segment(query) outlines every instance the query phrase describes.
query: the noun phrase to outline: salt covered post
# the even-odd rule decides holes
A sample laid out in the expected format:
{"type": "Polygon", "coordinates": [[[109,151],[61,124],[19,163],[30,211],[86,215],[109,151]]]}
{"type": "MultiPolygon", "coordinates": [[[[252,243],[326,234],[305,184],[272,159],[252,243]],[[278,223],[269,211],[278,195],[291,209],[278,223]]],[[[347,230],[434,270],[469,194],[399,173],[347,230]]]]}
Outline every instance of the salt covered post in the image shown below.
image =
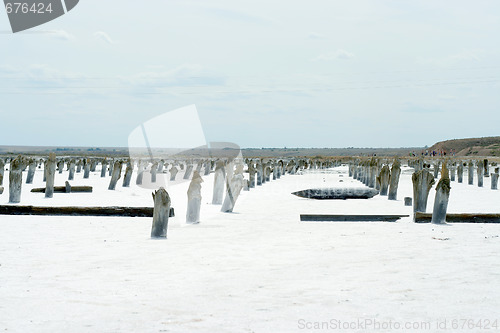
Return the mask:
{"type": "Polygon", "coordinates": [[[201,198],[202,200],[201,193],[201,184],[203,180],[200,175],[196,170],[193,174],[193,176],[187,192],[188,199],[188,203],[186,217],[186,223],[195,224],[200,222],[200,218],[201,198]]]}
{"type": "Polygon", "coordinates": [[[217,205],[222,204],[223,202],[224,191],[225,185],[225,173],[224,162],[222,161],[217,161],[216,164],[214,179],[213,196],[212,204],[217,205]]]}
{"type": "Polygon", "coordinates": [[[483,163],[484,167],[484,177],[489,177],[489,163],[488,159],[484,159],[483,163]]]}
{"type": "Polygon", "coordinates": [[[158,162],[156,160],[152,165],[150,170],[151,176],[151,183],[156,183],[157,177],[158,166],[158,162]]]}
{"type": "Polygon", "coordinates": [[[468,166],[468,183],[469,185],[473,185],[474,175],[474,164],[472,160],[470,160],[468,166]]]}
{"type": "Polygon", "coordinates": [[[108,190],[115,190],[116,186],[117,183],[121,176],[122,162],[123,161],[118,160],[114,162],[113,169],[113,170],[109,186],[108,185],[108,190]]]}
{"type": "Polygon", "coordinates": [[[0,158],[0,186],[3,185],[4,172],[5,164],[4,160],[0,158]]]}
{"type": "Polygon", "coordinates": [[[88,162],[90,162],[90,172],[95,172],[96,170],[97,161],[94,159],[92,159],[88,162]]]}
{"type": "Polygon", "coordinates": [[[169,196],[166,190],[162,187],[161,187],[152,194],[154,202],[153,220],[152,224],[151,237],[154,238],[166,238],[167,234],[168,222],[170,210],[171,201],[169,196]]]}
{"type": "Polygon", "coordinates": [[[390,183],[391,173],[388,165],[384,165],[381,170],[379,175],[380,189],[380,195],[382,196],[386,196],[388,195],[389,181],[390,183]]]}
{"type": "Polygon", "coordinates": [[[464,163],[461,161],[460,160],[457,166],[457,181],[458,183],[462,183],[463,181],[463,171],[464,163]]]}
{"type": "Polygon", "coordinates": [[[61,159],[58,163],[57,161],[57,169],[59,174],[62,174],[64,167],[64,160],[61,159]]]}
{"type": "Polygon", "coordinates": [[[53,197],[54,189],[55,173],[56,169],[56,157],[54,153],[50,153],[48,159],[45,163],[46,181],[45,198],[51,198],[53,197]]]}
{"type": "Polygon", "coordinates": [[[179,170],[178,169],[176,166],[172,166],[170,170],[169,169],[170,175],[170,181],[175,181],[176,176],[179,170]]]}
{"type": "Polygon", "coordinates": [[[433,175],[425,168],[417,172],[413,173],[412,177],[413,189],[413,212],[424,212],[426,211],[428,196],[430,190],[435,181],[433,175]]]}
{"type": "Polygon", "coordinates": [[[100,176],[101,178],[105,178],[106,176],[107,167],[108,163],[107,159],[105,158],[101,163],[101,172],[100,176]]]}
{"type": "Polygon", "coordinates": [[[28,172],[26,182],[26,184],[32,184],[33,182],[34,175],[36,170],[37,163],[34,159],[30,158],[28,164],[28,172]]]}
{"type": "Polygon", "coordinates": [[[477,164],[477,173],[478,183],[478,187],[483,187],[484,166],[484,162],[483,160],[479,160],[477,164]]]}
{"type": "Polygon", "coordinates": [[[388,196],[388,200],[397,200],[397,194],[399,182],[399,180],[401,172],[400,161],[396,158],[393,163],[391,169],[390,184],[388,196]]]}
{"type": "Polygon", "coordinates": [[[81,159],[78,159],[77,163],[76,164],[76,173],[81,173],[82,165],[83,163],[81,159]]]}
{"type": "Polygon", "coordinates": [[[115,162],[116,161],[112,160],[111,161],[109,165],[108,172],[108,176],[112,176],[114,166],[115,162]]]}
{"type": "Polygon", "coordinates": [[[83,165],[84,170],[84,174],[83,178],[85,179],[89,178],[90,170],[90,163],[89,159],[84,159],[83,163],[84,167],[83,165]]]}
{"type": "MultiPolygon", "coordinates": [[[[190,163],[186,166],[186,170],[185,173],[183,177],[184,180],[188,180],[190,177],[193,170],[193,165],[194,164],[190,163]]],[[[193,176],[194,178],[194,175],[193,176]]]]}
{"type": "Polygon", "coordinates": [[[436,187],[436,192],[431,223],[436,224],[442,224],[446,223],[446,215],[449,198],[451,186],[450,185],[450,180],[448,175],[448,171],[444,162],[443,164],[441,178],[438,183],[436,187]]]}
{"type": "Polygon", "coordinates": [[[440,163],[440,161],[438,160],[433,162],[433,174],[434,178],[438,178],[440,163]]]}
{"type": "Polygon", "coordinates": [[[25,167],[25,160],[20,154],[18,157],[10,161],[9,176],[9,203],[20,203],[22,184],[22,171],[25,167]]]}
{"type": "Polygon", "coordinates": [[[145,168],[146,166],[144,161],[140,160],[138,162],[138,169],[136,179],[136,185],[142,185],[145,168]]]}
{"type": "Polygon", "coordinates": [[[231,180],[229,184],[224,202],[221,209],[222,212],[232,212],[235,204],[244,185],[243,166],[239,164],[236,168],[236,171],[231,180]]]}
{"type": "Polygon", "coordinates": [[[450,181],[455,181],[456,169],[455,163],[453,163],[450,168],[449,170],[450,172],[450,181]]]}
{"type": "Polygon", "coordinates": [[[134,162],[130,159],[128,159],[126,164],[126,168],[122,185],[124,187],[129,187],[130,185],[131,180],[133,171],[134,162]]]}
{"type": "Polygon", "coordinates": [[[68,165],[69,170],[68,179],[69,180],[74,180],[75,168],[76,164],[74,159],[71,159],[68,165]]]}
{"type": "Polygon", "coordinates": [[[256,171],[255,167],[254,167],[252,162],[249,162],[248,166],[249,180],[249,188],[255,188],[255,181],[256,171]]]}
{"type": "Polygon", "coordinates": [[[495,168],[495,172],[493,173],[491,173],[491,189],[493,190],[497,190],[499,175],[499,167],[495,168]]]}

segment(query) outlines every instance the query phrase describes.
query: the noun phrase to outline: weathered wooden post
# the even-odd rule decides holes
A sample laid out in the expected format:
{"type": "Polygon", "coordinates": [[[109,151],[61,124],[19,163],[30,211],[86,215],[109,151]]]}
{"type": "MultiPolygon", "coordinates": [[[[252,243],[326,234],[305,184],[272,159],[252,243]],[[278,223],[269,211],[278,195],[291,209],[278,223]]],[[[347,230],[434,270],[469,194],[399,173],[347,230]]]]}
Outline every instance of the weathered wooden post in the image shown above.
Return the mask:
{"type": "Polygon", "coordinates": [[[440,163],[440,162],[441,161],[437,160],[433,162],[433,175],[435,179],[438,178],[440,163]]]}
{"type": "Polygon", "coordinates": [[[102,160],[101,165],[101,172],[100,176],[101,178],[105,178],[106,176],[106,174],[108,163],[107,159],[105,158],[106,159],[102,160]]]}
{"type": "Polygon", "coordinates": [[[186,223],[195,224],[200,222],[200,218],[201,198],[202,200],[201,193],[201,184],[203,180],[197,171],[195,171],[188,189],[187,196],[188,194],[188,202],[186,218],[186,223]]]}
{"type": "Polygon", "coordinates": [[[81,173],[82,167],[83,162],[81,161],[83,160],[79,159],[78,160],[76,163],[76,173],[81,173]]]}
{"type": "Polygon", "coordinates": [[[222,204],[223,200],[224,191],[225,185],[225,174],[226,174],[224,166],[224,162],[220,160],[216,162],[216,166],[214,178],[213,197],[212,204],[217,205],[222,204]]]}
{"type": "Polygon", "coordinates": [[[22,184],[22,171],[25,167],[26,162],[20,154],[18,157],[10,161],[9,174],[9,203],[20,203],[22,184]]]}
{"type": "Polygon", "coordinates": [[[484,159],[483,163],[484,167],[484,177],[489,177],[489,163],[488,159],[484,159]]]}
{"type": "Polygon", "coordinates": [[[116,161],[115,161],[113,166],[113,170],[108,190],[115,190],[116,186],[117,183],[121,176],[122,162],[123,161],[118,160],[116,161]]]}
{"type": "Polygon", "coordinates": [[[132,176],[134,163],[133,160],[129,159],[128,159],[126,163],[126,168],[122,185],[124,187],[129,187],[132,176]]]}
{"type": "Polygon", "coordinates": [[[158,166],[158,162],[156,160],[152,165],[150,170],[151,176],[151,183],[156,183],[157,177],[158,166]]]}
{"type": "Polygon", "coordinates": [[[50,153],[48,159],[45,163],[46,177],[46,181],[45,198],[51,198],[53,197],[54,189],[55,173],[56,169],[56,156],[54,153],[50,153]]]}
{"type": "Polygon", "coordinates": [[[457,179],[458,183],[462,183],[463,181],[463,177],[464,163],[461,161],[459,161],[457,167],[457,179]]]}
{"type": "Polygon", "coordinates": [[[115,163],[114,159],[113,161],[112,159],[109,164],[108,171],[108,176],[112,176],[113,170],[115,163]]]}
{"type": "Polygon", "coordinates": [[[248,164],[249,182],[249,188],[255,188],[255,187],[256,170],[253,164],[254,163],[250,161],[248,164]]]}
{"type": "Polygon", "coordinates": [[[474,175],[474,164],[472,160],[470,160],[468,166],[468,183],[469,185],[473,185],[474,175]]]}
{"type": "Polygon", "coordinates": [[[170,181],[175,181],[176,176],[179,170],[178,169],[176,166],[172,166],[170,170],[169,169],[170,175],[170,181]]]}
{"type": "Polygon", "coordinates": [[[27,175],[26,184],[32,184],[33,182],[34,175],[36,170],[37,163],[34,159],[30,158],[28,164],[28,171],[27,175]]]}
{"type": "Polygon", "coordinates": [[[139,160],[138,163],[138,169],[136,179],[136,185],[142,185],[143,181],[143,178],[146,166],[146,162],[139,160]]]}
{"type": "Polygon", "coordinates": [[[151,237],[154,238],[166,238],[167,235],[168,221],[170,210],[171,201],[169,196],[166,190],[162,187],[161,187],[152,194],[154,202],[153,220],[152,224],[151,237]]]}
{"type": "Polygon", "coordinates": [[[450,170],[450,181],[455,181],[456,169],[455,163],[453,163],[450,167],[449,172],[450,170]]]}
{"type": "Polygon", "coordinates": [[[4,160],[0,158],[0,186],[3,185],[4,172],[5,164],[4,160]]]}
{"type": "Polygon", "coordinates": [[[69,170],[68,179],[69,180],[74,180],[75,168],[76,164],[74,159],[71,159],[68,165],[69,170]]]}
{"type": "Polygon", "coordinates": [[[57,169],[59,174],[62,174],[64,167],[64,160],[61,159],[61,160],[57,162],[57,169]]]}
{"type": "Polygon", "coordinates": [[[381,196],[387,196],[388,192],[389,184],[391,176],[390,170],[388,165],[384,165],[380,171],[378,178],[380,193],[381,196]]]}
{"type": "Polygon", "coordinates": [[[84,175],[83,178],[85,179],[89,178],[90,170],[90,162],[87,158],[83,160],[84,175]]]}
{"type": "Polygon", "coordinates": [[[497,166],[494,171],[496,172],[492,173],[491,174],[491,189],[493,190],[497,190],[499,174],[499,169],[497,166]]]}
{"type": "Polygon", "coordinates": [[[483,187],[484,166],[484,162],[483,160],[479,160],[477,164],[477,173],[478,183],[478,187],[483,187]]]}
{"type": "Polygon", "coordinates": [[[90,172],[95,172],[96,170],[97,161],[95,159],[91,159],[89,160],[90,166],[90,172]]]}
{"type": "Polygon", "coordinates": [[[376,184],[376,170],[377,162],[375,158],[374,157],[370,160],[369,167],[369,172],[368,187],[373,188],[375,188],[376,184]]]}
{"type": "Polygon", "coordinates": [[[396,158],[393,163],[391,168],[390,179],[390,184],[388,196],[388,200],[397,200],[397,194],[399,182],[399,180],[401,172],[401,165],[399,159],[396,158]]]}
{"type": "Polygon", "coordinates": [[[183,178],[185,180],[189,179],[191,176],[191,174],[193,170],[193,165],[194,164],[190,163],[186,166],[186,170],[184,175],[183,178]]]}
{"type": "Polygon", "coordinates": [[[237,199],[243,187],[244,183],[243,170],[243,166],[239,164],[236,168],[236,171],[230,182],[230,184],[228,187],[225,199],[221,209],[222,212],[232,212],[237,199]]]}
{"type": "Polygon", "coordinates": [[[158,167],[157,171],[158,173],[162,173],[163,171],[164,166],[164,162],[165,161],[161,160],[158,163],[158,167]]]}
{"type": "Polygon", "coordinates": [[[446,215],[449,198],[450,191],[451,187],[450,184],[450,180],[448,176],[448,171],[444,162],[441,173],[441,178],[438,183],[436,187],[436,192],[431,223],[436,224],[442,224],[446,223],[446,215]]]}
{"type": "Polygon", "coordinates": [[[426,210],[428,195],[431,188],[435,181],[433,175],[425,168],[417,172],[413,173],[412,177],[413,187],[413,212],[425,212],[426,210]]]}
{"type": "Polygon", "coordinates": [[[210,174],[211,170],[211,165],[210,161],[206,161],[204,164],[204,175],[207,176],[210,174]]]}

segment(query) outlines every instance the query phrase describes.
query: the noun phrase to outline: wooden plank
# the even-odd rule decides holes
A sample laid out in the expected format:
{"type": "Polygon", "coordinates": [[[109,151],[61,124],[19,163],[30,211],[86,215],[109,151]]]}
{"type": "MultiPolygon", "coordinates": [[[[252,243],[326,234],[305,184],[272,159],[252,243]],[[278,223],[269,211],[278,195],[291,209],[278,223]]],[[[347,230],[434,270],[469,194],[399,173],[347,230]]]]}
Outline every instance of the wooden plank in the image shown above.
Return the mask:
{"type": "MultiPolygon", "coordinates": [[[[68,188],[65,186],[54,186],[54,193],[69,193],[78,192],[91,193],[93,190],[92,186],[73,186],[69,187],[70,192],[68,192],[68,188]]],[[[32,192],[37,193],[45,193],[46,188],[34,188],[30,191],[32,192]]]]}
{"type": "MultiPolygon", "coordinates": [[[[446,222],[449,223],[500,223],[500,214],[496,214],[494,213],[490,214],[472,213],[464,213],[460,214],[446,214],[446,222]]],[[[415,212],[415,223],[430,223],[432,219],[432,215],[433,214],[429,213],[415,212]]]]}
{"type": "Polygon", "coordinates": [[[379,222],[383,221],[390,222],[394,222],[398,220],[403,217],[409,217],[409,215],[348,215],[331,215],[309,214],[300,214],[300,220],[304,222],[379,222]]]}
{"type": "MultiPolygon", "coordinates": [[[[111,216],[134,217],[153,217],[153,207],[119,207],[115,206],[105,207],[46,207],[26,206],[5,205],[0,205],[0,215],[32,215],[75,216],[111,216]]],[[[170,217],[174,217],[174,209],[170,207],[170,217]]]]}

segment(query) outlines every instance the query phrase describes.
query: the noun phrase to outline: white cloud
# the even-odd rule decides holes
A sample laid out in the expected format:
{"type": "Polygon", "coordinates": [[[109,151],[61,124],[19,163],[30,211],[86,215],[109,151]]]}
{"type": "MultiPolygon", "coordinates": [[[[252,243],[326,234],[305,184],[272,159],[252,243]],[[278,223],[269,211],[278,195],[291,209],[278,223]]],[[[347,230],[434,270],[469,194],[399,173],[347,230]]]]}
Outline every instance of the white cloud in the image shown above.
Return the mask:
{"type": "Polygon", "coordinates": [[[338,59],[343,60],[347,60],[351,59],[355,57],[354,54],[347,51],[343,49],[340,49],[333,52],[325,53],[318,56],[312,59],[312,61],[329,61],[338,59]]]}
{"type": "Polygon", "coordinates": [[[100,31],[94,33],[94,37],[98,40],[105,43],[110,44],[114,44],[116,43],[107,33],[100,31]]]}
{"type": "Polygon", "coordinates": [[[318,40],[325,39],[325,36],[321,34],[314,32],[310,32],[312,33],[309,33],[308,37],[309,39],[318,40]]]}

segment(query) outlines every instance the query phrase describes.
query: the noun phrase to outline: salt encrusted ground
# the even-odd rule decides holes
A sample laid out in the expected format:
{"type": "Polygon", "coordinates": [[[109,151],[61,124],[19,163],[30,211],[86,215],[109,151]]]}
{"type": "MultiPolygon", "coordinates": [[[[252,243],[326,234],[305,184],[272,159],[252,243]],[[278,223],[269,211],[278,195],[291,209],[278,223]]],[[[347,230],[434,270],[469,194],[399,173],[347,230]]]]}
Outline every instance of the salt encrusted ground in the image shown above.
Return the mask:
{"type": "MultiPolygon", "coordinates": [[[[150,240],[151,218],[0,216],[0,332],[307,332],[302,327],[336,319],[345,321],[376,320],[380,322],[431,322],[431,331],[436,331],[436,321],[448,319],[448,332],[454,319],[500,320],[500,224],[458,224],[443,226],[412,223],[410,218],[394,223],[299,223],[299,213],[411,214],[411,207],[403,206],[402,197],[411,195],[411,171],[404,168],[397,202],[378,196],[370,200],[318,201],[294,197],[290,192],[311,187],[361,185],[346,176],[347,167],[339,167],[326,173],[318,172],[285,176],[241,195],[232,214],[219,213],[219,206],[210,206],[213,175],[205,179],[203,190],[202,224],[184,225],[187,182],[168,188],[177,216],[170,221],[167,240],[150,240]]],[[[47,205],[113,205],[152,206],[151,190],[118,186],[116,191],[107,191],[109,177],[102,180],[96,171],[87,182],[79,173],[72,185],[94,185],[94,194],[55,194],[53,199],[44,199],[42,194],[29,193],[30,188],[41,185],[41,171],[37,171],[34,185],[23,187],[22,204],[47,205]]],[[[499,212],[500,192],[490,190],[489,178],[485,178],[484,188],[452,182],[449,212],[499,212]]],[[[56,185],[62,185],[68,176],[56,174],[56,185]]],[[[7,204],[8,186],[0,197],[0,204],[7,204]]],[[[434,192],[432,188],[427,211],[432,211],[434,192]]],[[[361,327],[353,326],[348,332],[367,332],[361,327]]]]}

